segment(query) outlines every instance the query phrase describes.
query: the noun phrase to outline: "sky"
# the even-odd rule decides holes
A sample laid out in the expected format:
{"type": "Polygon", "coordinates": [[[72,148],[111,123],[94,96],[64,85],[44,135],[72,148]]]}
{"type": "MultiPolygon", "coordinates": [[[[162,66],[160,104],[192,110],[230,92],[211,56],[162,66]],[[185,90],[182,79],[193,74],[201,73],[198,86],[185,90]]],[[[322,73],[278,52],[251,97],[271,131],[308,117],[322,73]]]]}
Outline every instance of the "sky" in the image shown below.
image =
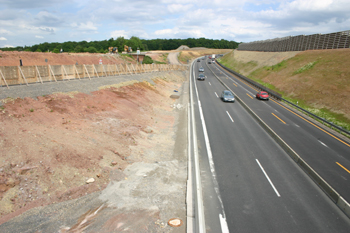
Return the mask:
{"type": "Polygon", "coordinates": [[[239,42],[247,42],[299,35],[309,35],[318,33],[325,34],[334,32],[350,30],[350,0],[196,0],[77,0],[0,0],[0,47],[30,46],[46,42],[87,41],[99,41],[122,37],[128,39],[133,36],[143,39],[182,39],[193,38],[222,39],[239,42]]]}

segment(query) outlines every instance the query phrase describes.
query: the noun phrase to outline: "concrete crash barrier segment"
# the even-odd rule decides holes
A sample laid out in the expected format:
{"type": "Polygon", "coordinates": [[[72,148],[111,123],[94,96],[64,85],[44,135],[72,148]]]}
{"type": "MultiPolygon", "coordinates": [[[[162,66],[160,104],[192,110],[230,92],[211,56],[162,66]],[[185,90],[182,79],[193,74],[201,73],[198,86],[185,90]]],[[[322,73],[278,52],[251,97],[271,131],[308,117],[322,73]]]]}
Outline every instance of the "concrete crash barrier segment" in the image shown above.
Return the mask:
{"type": "Polygon", "coordinates": [[[218,77],[213,73],[220,83],[224,86],[234,94],[237,101],[247,110],[250,115],[254,117],[257,121],[272,137],[285,151],[314,181],[331,199],[350,219],[350,204],[341,196],[315,171],[285,142],[252,110],[218,77]]]}

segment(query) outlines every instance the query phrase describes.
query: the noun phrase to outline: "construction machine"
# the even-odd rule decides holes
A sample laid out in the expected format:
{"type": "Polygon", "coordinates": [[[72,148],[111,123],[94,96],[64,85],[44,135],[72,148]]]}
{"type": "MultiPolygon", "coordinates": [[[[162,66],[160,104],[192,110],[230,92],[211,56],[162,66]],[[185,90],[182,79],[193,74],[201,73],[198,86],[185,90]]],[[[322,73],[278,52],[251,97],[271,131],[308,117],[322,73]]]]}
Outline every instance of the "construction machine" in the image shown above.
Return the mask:
{"type": "Polygon", "coordinates": [[[130,47],[126,45],[124,45],[124,51],[126,52],[130,52],[128,53],[132,52],[132,47],[130,47]]]}
{"type": "Polygon", "coordinates": [[[109,53],[114,54],[112,53],[117,53],[118,51],[118,47],[110,47],[108,48],[109,52],[109,53]]]}

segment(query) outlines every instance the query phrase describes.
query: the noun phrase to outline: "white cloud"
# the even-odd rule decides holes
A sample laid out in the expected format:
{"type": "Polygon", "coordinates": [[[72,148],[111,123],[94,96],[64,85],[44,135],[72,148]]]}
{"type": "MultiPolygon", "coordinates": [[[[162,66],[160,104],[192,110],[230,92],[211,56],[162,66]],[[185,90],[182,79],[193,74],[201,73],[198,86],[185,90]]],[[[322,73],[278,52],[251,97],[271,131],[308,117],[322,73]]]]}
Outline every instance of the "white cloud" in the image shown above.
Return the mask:
{"type": "Polygon", "coordinates": [[[99,28],[96,26],[95,26],[93,22],[90,21],[85,23],[84,22],[78,23],[72,23],[71,26],[77,30],[86,31],[84,30],[91,31],[95,31],[99,28]]]}
{"type": "MultiPolygon", "coordinates": [[[[189,4],[188,0],[156,0],[152,1],[138,0],[91,1],[77,0],[72,1],[62,0],[0,0],[0,36],[5,38],[16,46],[32,45],[47,42],[82,41],[88,39],[92,41],[120,37],[128,38],[135,36],[148,39],[163,38],[176,38],[203,37],[211,39],[222,39],[246,42],[302,34],[326,33],[349,30],[350,20],[350,7],[349,0],[235,0],[228,1],[224,0],[193,0],[189,4]]],[[[5,41],[0,39],[0,48],[4,46],[5,41]]]]}
{"type": "Polygon", "coordinates": [[[1,42],[2,41],[6,41],[7,39],[4,37],[0,37],[1,42]]]}
{"type": "Polygon", "coordinates": [[[113,31],[110,33],[110,37],[114,38],[123,37],[126,39],[129,39],[130,38],[127,34],[125,30],[114,30],[116,31],[113,31]]]}
{"type": "Polygon", "coordinates": [[[186,11],[187,11],[192,8],[192,5],[188,4],[189,5],[175,4],[170,4],[172,5],[168,5],[167,8],[170,13],[180,13],[186,11]]]}

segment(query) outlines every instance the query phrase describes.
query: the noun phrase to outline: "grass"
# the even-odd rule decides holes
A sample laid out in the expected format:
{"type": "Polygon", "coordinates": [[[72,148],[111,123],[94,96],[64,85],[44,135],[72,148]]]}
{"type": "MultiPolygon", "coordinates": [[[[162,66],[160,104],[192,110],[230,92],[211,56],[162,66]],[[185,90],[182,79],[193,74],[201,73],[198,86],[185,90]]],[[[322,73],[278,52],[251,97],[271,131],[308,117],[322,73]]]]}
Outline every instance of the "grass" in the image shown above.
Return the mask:
{"type": "Polygon", "coordinates": [[[315,62],[310,62],[298,69],[294,72],[293,71],[294,76],[295,74],[299,74],[311,69],[312,69],[317,62],[318,61],[313,61],[315,62]]]}
{"type": "Polygon", "coordinates": [[[185,63],[187,64],[189,60],[193,59],[192,58],[192,56],[188,54],[186,54],[182,52],[180,52],[179,55],[178,59],[181,63],[185,63]]]}
{"type": "MultiPolygon", "coordinates": [[[[282,94],[283,98],[293,103],[306,110],[339,126],[350,132],[350,113],[349,109],[350,89],[350,61],[348,58],[348,50],[325,50],[323,51],[305,51],[285,60],[281,61],[284,57],[289,55],[286,53],[275,53],[270,60],[266,60],[266,54],[257,52],[252,59],[258,61],[257,64],[253,61],[243,63],[242,60],[235,60],[234,54],[228,54],[220,59],[222,64],[235,71],[242,74],[264,86],[282,94]],[[270,65],[262,67],[261,64],[271,64],[271,60],[279,62],[274,65],[270,65]],[[250,67],[255,69],[250,69],[244,74],[245,69],[250,67]],[[260,68],[253,67],[260,64],[260,68]],[[280,56],[280,59],[275,59],[280,56]]],[[[244,54],[240,53],[238,58],[244,54]]]]}
{"type": "Polygon", "coordinates": [[[283,61],[275,65],[270,66],[266,66],[265,69],[265,70],[270,71],[270,70],[273,71],[277,72],[285,68],[286,68],[287,64],[287,62],[288,61],[284,60],[283,61]]]}
{"type": "MultiPolygon", "coordinates": [[[[343,114],[333,112],[325,108],[315,108],[306,103],[302,100],[293,98],[285,97],[285,99],[313,114],[319,117],[344,129],[345,130],[350,131],[350,120],[343,114]]],[[[315,119],[316,120],[322,123],[323,123],[321,120],[315,119]]],[[[345,135],[345,136],[350,137],[349,135],[345,135]]],[[[337,130],[340,134],[341,132],[337,130]]]]}
{"type": "Polygon", "coordinates": [[[155,64],[168,64],[166,62],[154,61],[155,64]]]}
{"type": "Polygon", "coordinates": [[[34,109],[32,108],[28,111],[33,112],[34,112],[34,109]]]}

